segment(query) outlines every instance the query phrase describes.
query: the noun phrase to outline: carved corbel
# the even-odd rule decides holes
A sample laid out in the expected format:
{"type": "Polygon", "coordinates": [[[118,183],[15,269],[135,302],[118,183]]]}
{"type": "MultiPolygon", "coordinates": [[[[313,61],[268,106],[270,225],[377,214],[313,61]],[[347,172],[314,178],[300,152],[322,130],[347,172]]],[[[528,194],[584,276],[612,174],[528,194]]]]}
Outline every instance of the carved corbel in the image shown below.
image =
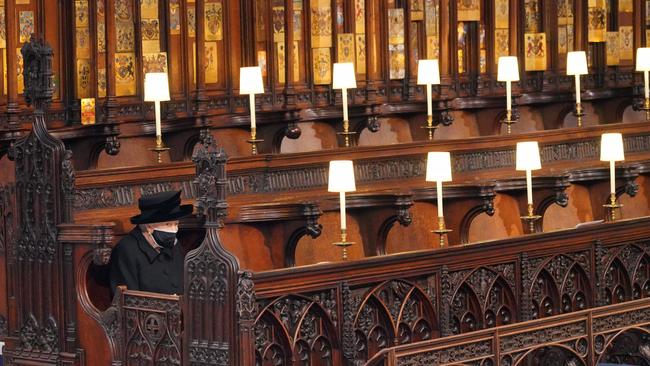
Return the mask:
{"type": "Polygon", "coordinates": [[[496,195],[493,185],[488,185],[484,186],[479,186],[478,195],[481,199],[481,203],[475,206],[468,211],[462,219],[460,225],[460,244],[469,244],[469,232],[471,224],[476,217],[481,214],[484,213],[489,216],[493,216],[495,212],[494,205],[494,198],[496,195]]]}

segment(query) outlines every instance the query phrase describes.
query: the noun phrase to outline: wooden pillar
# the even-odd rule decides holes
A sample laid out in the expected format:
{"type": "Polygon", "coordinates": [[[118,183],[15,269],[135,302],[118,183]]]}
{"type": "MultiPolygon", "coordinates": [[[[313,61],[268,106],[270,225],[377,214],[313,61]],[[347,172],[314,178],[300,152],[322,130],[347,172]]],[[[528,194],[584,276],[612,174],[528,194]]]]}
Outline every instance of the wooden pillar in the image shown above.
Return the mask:
{"type": "Polygon", "coordinates": [[[382,26],[381,28],[382,19],[387,15],[381,13],[381,0],[366,0],[366,49],[367,71],[367,94],[368,102],[375,102],[377,99],[378,84],[382,83],[382,60],[384,60],[382,46],[382,26]]]}
{"type": "Polygon", "coordinates": [[[17,127],[18,121],[18,114],[20,111],[17,92],[17,76],[16,72],[17,68],[17,49],[18,45],[17,38],[18,34],[17,33],[18,25],[16,21],[16,13],[15,0],[6,0],[6,20],[7,50],[6,48],[7,58],[7,112],[9,125],[12,127],[17,127]]]}
{"type": "Polygon", "coordinates": [[[116,37],[115,1],[116,0],[106,0],[105,6],[106,22],[106,94],[105,105],[104,122],[114,123],[117,115],[117,110],[118,105],[116,95],[115,72],[115,61],[116,37]]]}
{"type": "MultiPolygon", "coordinates": [[[[293,15],[294,9],[293,4],[293,0],[285,0],[285,22],[286,26],[285,37],[285,52],[286,56],[285,67],[285,108],[292,109],[296,107],[296,94],[294,89],[294,85],[299,78],[299,75],[295,75],[294,71],[293,62],[296,50],[295,51],[293,46],[294,38],[293,15]]],[[[334,39],[333,44],[336,48],[336,42],[334,39]]],[[[337,10],[333,7],[333,13],[337,10]]]]}
{"type": "Polygon", "coordinates": [[[202,120],[207,111],[207,98],[205,94],[205,68],[204,70],[205,59],[205,0],[196,0],[195,7],[196,5],[196,61],[195,65],[196,87],[196,98],[195,96],[196,112],[197,117],[202,120]]]}

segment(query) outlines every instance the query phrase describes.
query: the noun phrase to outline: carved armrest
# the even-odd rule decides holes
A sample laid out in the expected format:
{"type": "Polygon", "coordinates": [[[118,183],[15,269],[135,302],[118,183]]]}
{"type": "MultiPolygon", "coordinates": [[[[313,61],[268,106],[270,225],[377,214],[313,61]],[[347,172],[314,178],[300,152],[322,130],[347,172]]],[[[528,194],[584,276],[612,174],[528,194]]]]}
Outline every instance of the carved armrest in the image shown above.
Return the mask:
{"type": "Polygon", "coordinates": [[[67,245],[74,246],[84,246],[93,251],[93,263],[97,265],[104,265],[108,264],[112,250],[114,223],[101,223],[99,224],[62,224],[58,225],[58,241],[65,246],[67,245]]]}

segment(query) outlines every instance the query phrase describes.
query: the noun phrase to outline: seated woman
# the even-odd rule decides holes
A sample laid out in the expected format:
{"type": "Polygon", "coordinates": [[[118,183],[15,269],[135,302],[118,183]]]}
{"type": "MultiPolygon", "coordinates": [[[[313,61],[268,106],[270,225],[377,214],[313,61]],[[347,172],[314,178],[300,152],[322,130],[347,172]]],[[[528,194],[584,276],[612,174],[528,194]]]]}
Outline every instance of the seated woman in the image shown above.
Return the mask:
{"type": "Polygon", "coordinates": [[[112,252],[109,267],[109,276],[112,295],[118,285],[125,285],[130,290],[135,290],[169,294],[182,294],[183,286],[184,252],[176,237],[178,229],[178,219],[190,215],[192,211],[192,205],[181,205],[180,191],[168,191],[149,196],[141,197],[139,201],[140,214],[131,218],[131,223],[138,225],[116,245],[112,252]]]}

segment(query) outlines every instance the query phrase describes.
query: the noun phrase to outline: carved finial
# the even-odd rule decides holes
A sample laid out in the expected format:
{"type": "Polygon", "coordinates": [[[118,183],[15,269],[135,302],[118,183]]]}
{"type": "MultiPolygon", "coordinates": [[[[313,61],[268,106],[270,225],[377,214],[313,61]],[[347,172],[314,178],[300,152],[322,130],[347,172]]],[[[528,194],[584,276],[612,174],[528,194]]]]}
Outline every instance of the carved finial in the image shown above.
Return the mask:
{"type": "Polygon", "coordinates": [[[225,166],[227,159],[227,155],[223,149],[217,147],[214,143],[207,146],[203,145],[197,150],[192,159],[196,166],[196,177],[194,182],[197,186],[198,192],[198,197],[196,201],[196,206],[199,216],[206,215],[206,224],[215,224],[220,227],[223,226],[223,219],[225,218],[227,206],[226,199],[226,190],[227,180],[225,166]]]}
{"type": "Polygon", "coordinates": [[[38,40],[32,35],[29,42],[24,44],[21,50],[23,58],[24,95],[27,103],[34,105],[36,111],[44,111],[51,101],[54,90],[52,78],[52,65],[53,51],[51,47],[41,39],[38,40]]]}

